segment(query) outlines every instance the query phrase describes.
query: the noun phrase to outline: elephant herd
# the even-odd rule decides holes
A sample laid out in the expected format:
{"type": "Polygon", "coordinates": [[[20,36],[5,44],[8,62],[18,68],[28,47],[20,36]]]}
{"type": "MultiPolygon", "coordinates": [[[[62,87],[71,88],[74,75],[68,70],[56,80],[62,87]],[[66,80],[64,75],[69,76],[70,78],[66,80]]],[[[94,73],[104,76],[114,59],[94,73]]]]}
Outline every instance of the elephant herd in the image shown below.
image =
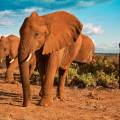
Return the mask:
{"type": "Polygon", "coordinates": [[[6,73],[6,77],[5,78],[6,82],[14,82],[13,72],[16,67],[19,67],[22,85],[23,91],[23,105],[24,107],[28,106],[30,99],[30,77],[32,74],[35,68],[36,67],[39,72],[41,79],[41,84],[42,82],[40,93],[41,99],[39,103],[40,105],[47,106],[51,105],[53,101],[53,84],[55,75],[58,70],[59,76],[59,83],[56,96],[63,101],[64,97],[64,93],[65,81],[69,66],[74,61],[82,63],[89,63],[93,62],[93,56],[95,51],[95,47],[93,41],[87,36],[83,34],[82,35],[82,31],[83,25],[82,24],[76,17],[69,13],[64,11],[59,11],[57,12],[51,13],[46,15],[40,16],[35,12],[32,12],[31,16],[25,18],[23,24],[22,23],[19,33],[20,31],[20,38],[16,36],[12,35],[6,36],[8,37],[1,36],[0,41],[0,62],[1,62],[7,57],[9,57],[9,62],[6,73]]]}

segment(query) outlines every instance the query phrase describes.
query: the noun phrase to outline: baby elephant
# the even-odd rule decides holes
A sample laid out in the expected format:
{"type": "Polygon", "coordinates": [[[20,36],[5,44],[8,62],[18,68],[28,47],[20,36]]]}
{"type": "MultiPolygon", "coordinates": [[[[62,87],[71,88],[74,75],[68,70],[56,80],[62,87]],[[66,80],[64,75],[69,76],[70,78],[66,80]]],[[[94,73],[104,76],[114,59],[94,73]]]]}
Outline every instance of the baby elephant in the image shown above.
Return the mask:
{"type": "MultiPolygon", "coordinates": [[[[6,69],[5,81],[10,83],[14,83],[15,82],[13,74],[15,70],[18,66],[18,48],[20,41],[19,37],[12,35],[10,35],[6,37],[2,36],[1,35],[0,42],[0,61],[2,64],[2,61],[6,59],[7,71],[6,69]]],[[[35,63],[36,59],[35,61],[35,56],[32,56],[32,59],[28,62],[30,62],[30,76],[34,70],[34,69],[36,65],[36,61],[35,63]]]]}

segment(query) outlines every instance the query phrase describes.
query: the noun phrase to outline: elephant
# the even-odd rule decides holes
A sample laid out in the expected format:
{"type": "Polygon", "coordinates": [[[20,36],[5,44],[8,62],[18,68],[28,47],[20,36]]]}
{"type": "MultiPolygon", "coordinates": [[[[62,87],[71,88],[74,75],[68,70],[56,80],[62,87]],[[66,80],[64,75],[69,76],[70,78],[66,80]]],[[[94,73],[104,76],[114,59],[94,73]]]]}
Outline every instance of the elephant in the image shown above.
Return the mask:
{"type": "Polygon", "coordinates": [[[80,49],[74,61],[74,62],[81,63],[87,63],[88,64],[96,62],[94,58],[93,57],[93,56],[95,52],[95,46],[91,38],[84,34],[81,34],[82,38],[82,44],[80,49]]]}
{"type": "Polygon", "coordinates": [[[57,71],[59,72],[60,79],[60,83],[58,87],[58,97],[61,98],[63,97],[63,91],[64,83],[67,72],[67,70],[70,65],[75,58],[81,46],[82,41],[81,36],[82,27],[83,27],[82,23],[73,15],[67,12],[63,11],[59,11],[55,12],[40,16],[36,12],[32,12],[30,16],[25,18],[23,24],[21,25],[20,32],[20,41],[18,53],[18,57],[20,72],[23,91],[23,107],[29,106],[28,105],[30,101],[30,91],[29,70],[29,61],[26,60],[35,53],[36,55],[36,62],[37,60],[36,68],[37,66],[39,72],[42,79],[42,86],[41,90],[42,92],[41,99],[39,104],[44,106],[48,106],[52,104],[53,100],[53,92],[52,94],[54,78],[57,71]]]}
{"type": "MultiPolygon", "coordinates": [[[[18,68],[18,48],[20,41],[19,37],[18,37],[14,35],[10,35],[6,37],[2,36],[1,35],[0,42],[0,58],[1,64],[3,60],[6,60],[7,70],[6,69],[5,81],[11,83],[15,83],[15,82],[13,74],[16,68],[18,68]]],[[[36,65],[36,63],[35,56],[33,56],[31,60],[31,62],[30,66],[32,69],[31,68],[31,73],[29,74],[32,74],[34,69],[36,65]]]]}
{"type": "Polygon", "coordinates": [[[18,37],[13,35],[10,35],[6,37],[2,36],[1,35],[0,42],[0,61],[2,62],[7,56],[6,64],[7,62],[7,69],[5,79],[7,82],[12,82],[10,83],[14,82],[13,72],[14,70],[18,65],[17,55],[18,53],[18,46],[20,41],[18,37]]]}

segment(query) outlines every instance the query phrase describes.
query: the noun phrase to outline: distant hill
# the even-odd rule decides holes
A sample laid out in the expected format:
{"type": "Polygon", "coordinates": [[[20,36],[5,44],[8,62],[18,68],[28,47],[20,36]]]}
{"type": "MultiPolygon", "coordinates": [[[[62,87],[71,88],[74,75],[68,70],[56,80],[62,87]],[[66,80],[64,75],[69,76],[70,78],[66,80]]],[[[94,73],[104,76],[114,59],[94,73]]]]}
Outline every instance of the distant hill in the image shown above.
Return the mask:
{"type": "Polygon", "coordinates": [[[108,56],[119,55],[119,53],[94,53],[97,55],[103,55],[108,56]]]}
{"type": "Polygon", "coordinates": [[[105,48],[107,49],[101,48],[96,48],[96,53],[105,53],[118,54],[119,52],[119,48],[109,49],[105,48]]]}

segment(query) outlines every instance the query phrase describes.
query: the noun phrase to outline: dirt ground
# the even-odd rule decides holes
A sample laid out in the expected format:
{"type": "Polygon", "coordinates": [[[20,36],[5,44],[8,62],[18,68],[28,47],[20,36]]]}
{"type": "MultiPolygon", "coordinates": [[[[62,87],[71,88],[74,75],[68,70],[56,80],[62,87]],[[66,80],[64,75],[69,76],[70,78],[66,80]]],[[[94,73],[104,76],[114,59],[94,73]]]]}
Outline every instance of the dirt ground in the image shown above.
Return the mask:
{"type": "Polygon", "coordinates": [[[66,92],[65,101],[60,101],[56,99],[54,99],[53,105],[49,107],[44,107],[37,105],[40,99],[38,95],[40,88],[40,87],[35,85],[31,85],[32,99],[31,103],[29,107],[22,107],[22,92],[21,85],[19,84],[8,84],[3,82],[5,81],[0,80],[0,120],[120,120],[120,90],[116,89],[103,89],[99,88],[97,89],[82,89],[70,88],[66,88],[66,92]]]}

